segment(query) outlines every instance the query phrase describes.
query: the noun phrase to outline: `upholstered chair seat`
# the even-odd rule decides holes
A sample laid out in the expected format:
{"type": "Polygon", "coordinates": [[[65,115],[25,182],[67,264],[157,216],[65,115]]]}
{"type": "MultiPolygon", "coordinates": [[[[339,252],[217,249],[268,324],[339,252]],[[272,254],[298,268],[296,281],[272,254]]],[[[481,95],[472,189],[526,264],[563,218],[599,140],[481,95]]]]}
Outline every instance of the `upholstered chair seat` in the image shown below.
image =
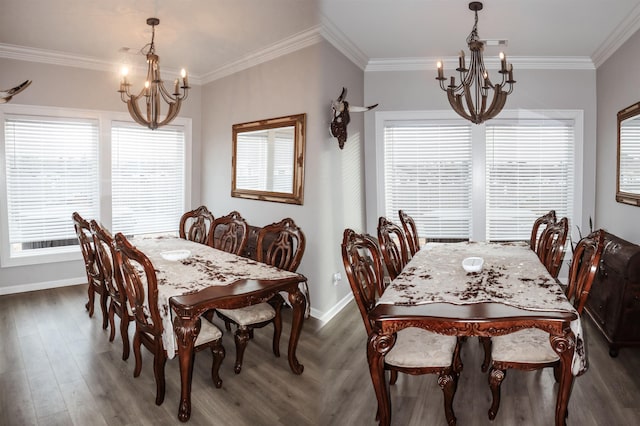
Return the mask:
{"type": "Polygon", "coordinates": [[[195,347],[205,343],[221,339],[222,335],[222,331],[217,327],[211,323],[207,321],[201,321],[201,328],[195,342],[195,347]]]}
{"type": "Polygon", "coordinates": [[[491,357],[495,361],[541,364],[539,363],[551,363],[559,360],[558,356],[551,347],[548,333],[542,330],[534,328],[528,328],[507,335],[497,336],[492,338],[492,346],[491,357]]]}
{"type": "Polygon", "coordinates": [[[266,302],[235,309],[218,309],[218,312],[228,318],[241,327],[272,320],[276,315],[276,311],[270,304],[266,302]]]}
{"type": "Polygon", "coordinates": [[[457,344],[457,338],[454,336],[446,336],[435,333],[419,328],[412,327],[398,331],[395,344],[391,350],[385,355],[385,362],[390,365],[397,367],[412,368],[419,368],[428,365],[432,367],[450,367],[452,360],[452,356],[457,344]]]}

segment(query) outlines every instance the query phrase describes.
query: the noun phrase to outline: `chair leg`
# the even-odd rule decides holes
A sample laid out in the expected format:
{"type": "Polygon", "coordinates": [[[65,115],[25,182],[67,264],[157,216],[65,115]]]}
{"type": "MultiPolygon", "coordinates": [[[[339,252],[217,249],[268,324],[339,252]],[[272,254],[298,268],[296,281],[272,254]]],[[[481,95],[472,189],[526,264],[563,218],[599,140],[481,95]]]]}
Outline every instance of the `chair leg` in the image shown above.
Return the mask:
{"type": "Polygon", "coordinates": [[[398,371],[396,370],[390,370],[390,385],[395,385],[397,381],[398,377],[398,371]]]}
{"type": "Polygon", "coordinates": [[[273,342],[273,352],[276,357],[280,357],[279,345],[282,329],[282,319],[278,308],[276,311],[276,315],[273,320],[274,329],[273,342]]]}
{"type": "Polygon", "coordinates": [[[223,347],[220,339],[218,339],[211,348],[211,351],[213,356],[212,371],[211,373],[213,382],[216,388],[221,388],[222,384],[222,381],[219,374],[219,370],[225,356],[226,355],[224,347],[223,347]]]}
{"type": "Polygon", "coordinates": [[[163,402],[165,393],[165,378],[164,371],[167,357],[163,349],[160,347],[154,355],[154,374],[156,382],[156,389],[157,387],[155,404],[160,406],[163,402]]]}
{"type": "Polygon", "coordinates": [[[138,377],[140,375],[142,366],[141,351],[141,339],[139,334],[137,330],[135,331],[133,343],[133,348],[135,360],[134,377],[138,377]]]}
{"type": "Polygon", "coordinates": [[[102,326],[103,329],[107,329],[108,325],[108,321],[107,302],[108,295],[106,290],[104,287],[101,294],[100,295],[100,304],[102,312],[102,317],[103,321],[102,326]]]}
{"type": "Polygon", "coordinates": [[[226,331],[230,332],[231,330],[231,322],[228,320],[223,321],[225,322],[225,327],[226,331]]]}
{"type": "Polygon", "coordinates": [[[88,288],[88,301],[85,305],[86,310],[88,310],[89,317],[92,317],[94,313],[95,290],[92,285],[90,281],[89,283],[88,288]]]}
{"type": "Polygon", "coordinates": [[[236,359],[234,369],[235,373],[239,374],[242,368],[243,356],[245,349],[249,340],[249,332],[247,328],[239,326],[236,331],[235,335],[236,353],[236,359]]]}
{"type": "Polygon", "coordinates": [[[115,337],[115,304],[113,300],[109,303],[108,317],[110,329],[109,341],[112,343],[115,337]]]}
{"type": "Polygon", "coordinates": [[[453,398],[455,394],[457,385],[457,382],[454,378],[450,371],[449,373],[441,373],[438,378],[438,384],[441,388],[443,392],[444,396],[444,406],[446,419],[449,426],[452,426],[456,425],[456,417],[455,417],[452,404],[453,404],[453,398]]]}
{"type": "Polygon", "coordinates": [[[484,351],[484,359],[481,368],[481,372],[487,372],[491,362],[491,352],[492,342],[490,337],[481,336],[479,339],[483,347],[484,351]]]}
{"type": "MultiPolygon", "coordinates": [[[[130,352],[130,348],[128,330],[130,319],[126,311],[122,313],[120,325],[120,329],[123,345],[123,352],[122,359],[127,360],[129,356],[130,352]]],[[[124,306],[123,309],[127,309],[124,306]]]]}
{"type": "Polygon", "coordinates": [[[492,404],[488,412],[489,419],[494,420],[496,416],[499,409],[500,401],[500,386],[506,375],[506,371],[498,369],[492,367],[489,376],[489,383],[492,394],[492,404]]]}

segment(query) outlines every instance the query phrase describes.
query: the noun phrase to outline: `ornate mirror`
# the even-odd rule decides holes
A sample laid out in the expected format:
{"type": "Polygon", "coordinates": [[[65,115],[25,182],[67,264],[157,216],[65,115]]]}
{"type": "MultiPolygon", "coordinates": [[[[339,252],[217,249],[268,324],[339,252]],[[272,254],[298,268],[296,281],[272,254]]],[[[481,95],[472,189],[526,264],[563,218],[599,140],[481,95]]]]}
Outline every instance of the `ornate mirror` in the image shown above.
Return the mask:
{"type": "Polygon", "coordinates": [[[236,197],[303,205],[304,175],[305,128],[306,113],[291,116],[275,118],[233,125],[232,189],[231,196],[236,197]]]}
{"type": "Polygon", "coordinates": [[[617,118],[618,122],[617,177],[617,185],[616,200],[619,202],[633,205],[640,206],[640,102],[618,112],[617,118]]]}

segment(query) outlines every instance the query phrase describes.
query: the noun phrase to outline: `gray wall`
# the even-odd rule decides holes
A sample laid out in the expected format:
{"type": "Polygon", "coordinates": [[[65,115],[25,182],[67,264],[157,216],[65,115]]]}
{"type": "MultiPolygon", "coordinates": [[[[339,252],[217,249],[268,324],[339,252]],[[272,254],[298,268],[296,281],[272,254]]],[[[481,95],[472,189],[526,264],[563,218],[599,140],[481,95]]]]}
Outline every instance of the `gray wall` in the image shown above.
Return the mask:
{"type": "Polygon", "coordinates": [[[616,188],[617,158],[617,112],[622,109],[640,101],[640,31],[630,38],[609,58],[597,69],[597,169],[596,206],[595,225],[636,244],[640,244],[640,208],[616,202],[615,198],[616,188]]]}
{"type": "MultiPolygon", "coordinates": [[[[588,229],[589,216],[594,216],[595,195],[596,109],[596,70],[525,70],[515,67],[514,76],[517,81],[514,91],[508,98],[505,110],[571,109],[584,111],[584,151],[583,174],[577,178],[583,181],[583,197],[581,229],[588,229]]],[[[429,71],[409,71],[365,72],[365,104],[380,103],[375,111],[410,111],[451,110],[445,94],[435,80],[436,70],[429,71]]],[[[376,231],[377,216],[383,212],[376,212],[377,201],[375,184],[376,180],[375,120],[373,115],[366,115],[365,120],[365,131],[368,141],[365,148],[365,163],[367,188],[366,195],[367,227],[371,233],[376,231]]]]}
{"type": "Polygon", "coordinates": [[[299,271],[308,277],[311,298],[312,316],[327,320],[336,303],[351,293],[345,280],[335,288],[332,283],[333,272],[344,273],[339,246],[343,229],[347,226],[362,227],[363,215],[362,167],[357,158],[362,149],[358,138],[363,132],[362,117],[355,117],[348,128],[355,139],[348,142],[344,151],[340,151],[335,140],[329,135],[330,101],[338,96],[343,85],[349,88],[349,98],[355,105],[363,101],[363,73],[325,41],[210,83],[203,87],[202,201],[217,217],[237,209],[252,225],[263,226],[289,216],[304,230],[307,240],[306,251],[299,271]],[[230,197],[231,185],[232,124],[300,113],[307,113],[304,203],[302,206],[235,198],[230,197]]]}
{"type": "MultiPolygon", "coordinates": [[[[119,76],[114,66],[114,73],[23,61],[0,59],[0,74],[3,87],[29,79],[33,80],[31,86],[12,100],[11,104],[46,106],[117,112],[126,112],[126,105],[121,102],[118,90],[119,76]]],[[[24,290],[35,289],[86,282],[83,261],[76,261],[12,267],[0,267],[0,294],[4,294],[3,288],[21,286],[24,290]]],[[[200,187],[200,115],[201,91],[199,86],[194,86],[179,116],[192,118],[193,139],[192,202],[199,203],[200,187]]],[[[82,258],[78,251],[78,259],[82,258]]],[[[73,226],[70,218],[69,225],[73,226]]]]}

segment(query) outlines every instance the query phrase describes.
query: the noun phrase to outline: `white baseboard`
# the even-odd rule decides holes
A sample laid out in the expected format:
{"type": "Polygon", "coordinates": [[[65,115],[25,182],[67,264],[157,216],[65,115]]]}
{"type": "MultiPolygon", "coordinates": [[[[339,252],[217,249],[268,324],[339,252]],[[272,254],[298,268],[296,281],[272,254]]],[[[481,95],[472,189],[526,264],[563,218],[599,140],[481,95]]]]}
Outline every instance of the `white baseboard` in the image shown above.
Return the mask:
{"type": "Polygon", "coordinates": [[[0,295],[4,295],[35,291],[82,284],[86,284],[87,280],[85,276],[80,278],[74,278],[62,280],[50,281],[35,283],[2,287],[0,285],[0,295]]]}
{"type": "Polygon", "coordinates": [[[342,299],[337,303],[327,312],[323,313],[311,307],[311,316],[319,320],[321,324],[320,323],[320,328],[327,324],[330,320],[342,310],[353,298],[353,294],[349,293],[342,299]]]}

